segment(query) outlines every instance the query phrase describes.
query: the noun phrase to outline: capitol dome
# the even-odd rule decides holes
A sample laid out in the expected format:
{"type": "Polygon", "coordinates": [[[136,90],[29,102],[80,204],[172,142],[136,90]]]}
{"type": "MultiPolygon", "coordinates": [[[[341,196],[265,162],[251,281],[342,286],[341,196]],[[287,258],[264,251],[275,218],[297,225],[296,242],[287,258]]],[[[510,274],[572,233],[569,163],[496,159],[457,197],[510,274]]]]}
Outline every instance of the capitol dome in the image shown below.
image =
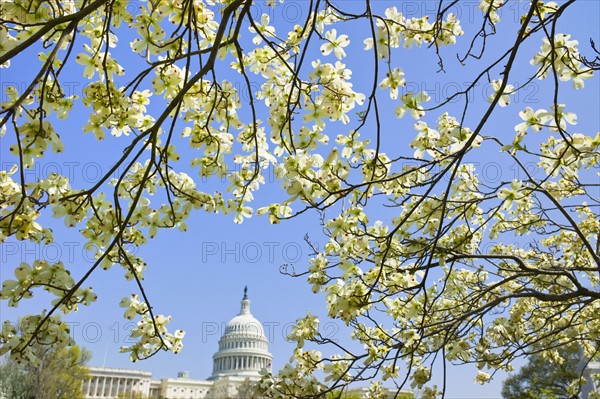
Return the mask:
{"type": "Polygon", "coordinates": [[[250,301],[247,295],[247,288],[245,288],[240,313],[229,321],[219,342],[219,350],[213,355],[213,372],[210,379],[216,379],[228,376],[239,376],[251,378],[259,378],[261,369],[271,370],[272,355],[268,352],[268,340],[264,333],[263,325],[250,313],[250,301]]]}

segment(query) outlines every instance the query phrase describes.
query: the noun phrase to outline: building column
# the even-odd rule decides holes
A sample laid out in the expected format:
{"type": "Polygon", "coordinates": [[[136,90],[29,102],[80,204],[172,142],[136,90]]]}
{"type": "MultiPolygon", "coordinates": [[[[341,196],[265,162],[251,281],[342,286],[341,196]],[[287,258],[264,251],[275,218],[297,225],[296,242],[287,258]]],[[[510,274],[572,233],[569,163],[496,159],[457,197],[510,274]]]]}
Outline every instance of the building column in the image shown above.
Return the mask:
{"type": "Polygon", "coordinates": [[[117,378],[117,396],[119,396],[121,392],[120,393],[120,388],[121,378],[117,378]]]}
{"type": "Polygon", "coordinates": [[[97,396],[97,397],[102,395],[102,390],[101,392],[102,384],[102,377],[97,377],[96,391],[95,396],[97,396]]]}
{"type": "Polygon", "coordinates": [[[96,397],[97,395],[98,388],[99,382],[99,377],[95,377],[94,386],[93,396],[96,397]]]}

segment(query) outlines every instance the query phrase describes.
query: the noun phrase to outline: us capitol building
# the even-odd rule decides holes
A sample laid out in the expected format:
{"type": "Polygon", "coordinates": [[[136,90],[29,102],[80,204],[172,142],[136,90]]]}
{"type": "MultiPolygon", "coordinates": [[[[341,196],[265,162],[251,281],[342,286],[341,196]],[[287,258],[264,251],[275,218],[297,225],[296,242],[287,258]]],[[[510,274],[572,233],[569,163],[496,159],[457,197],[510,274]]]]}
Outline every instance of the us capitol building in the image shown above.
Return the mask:
{"type": "MultiPolygon", "coordinates": [[[[207,380],[190,379],[187,372],[179,372],[177,378],[166,378],[153,381],[151,372],[125,369],[89,367],[90,379],[84,382],[83,391],[86,399],[229,399],[239,398],[243,386],[257,382],[261,378],[260,371],[264,369],[271,371],[272,356],[268,349],[268,341],[261,323],[250,313],[250,301],[245,287],[240,313],[229,321],[219,342],[219,349],[213,356],[213,373],[207,380]]],[[[590,375],[600,373],[600,362],[589,362],[584,373],[589,382],[582,388],[582,399],[586,399],[591,392],[597,391],[600,387],[594,386],[590,375]]],[[[366,397],[366,388],[356,388],[349,391],[361,397],[366,397]]],[[[388,389],[388,398],[397,398],[398,392],[394,389],[388,389]]],[[[415,397],[410,391],[402,391],[403,397],[415,397]]]]}
{"type": "Polygon", "coordinates": [[[272,356],[268,349],[268,341],[261,323],[250,313],[250,301],[245,287],[240,313],[229,321],[219,342],[219,348],[213,357],[213,373],[207,380],[190,379],[187,372],[180,372],[177,378],[167,378],[154,381],[150,372],[124,369],[89,367],[91,378],[84,383],[83,389],[86,399],[148,398],[157,399],[218,399],[233,398],[238,395],[238,389],[245,383],[252,383],[259,380],[261,370],[271,371],[272,356]]]}

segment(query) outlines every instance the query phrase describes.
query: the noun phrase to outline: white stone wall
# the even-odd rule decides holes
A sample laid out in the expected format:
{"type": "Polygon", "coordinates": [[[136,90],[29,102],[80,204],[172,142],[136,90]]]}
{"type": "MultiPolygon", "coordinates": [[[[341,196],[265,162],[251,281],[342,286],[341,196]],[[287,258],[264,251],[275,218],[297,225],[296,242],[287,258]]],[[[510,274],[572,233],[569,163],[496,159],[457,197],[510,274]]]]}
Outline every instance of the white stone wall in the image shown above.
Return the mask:
{"type": "Polygon", "coordinates": [[[161,382],[161,397],[167,399],[202,399],[209,398],[210,391],[214,382],[210,381],[187,379],[163,379],[161,382]]]}
{"type": "Polygon", "coordinates": [[[590,362],[587,366],[586,370],[584,372],[584,376],[586,379],[586,383],[582,390],[582,398],[587,399],[590,393],[600,391],[600,386],[596,385],[594,380],[592,376],[596,375],[596,378],[599,378],[598,374],[600,374],[600,362],[590,362]]]}
{"type": "Polygon", "coordinates": [[[117,399],[119,395],[130,393],[139,393],[152,399],[221,399],[230,398],[236,395],[239,386],[247,377],[228,377],[224,379],[214,381],[208,380],[196,380],[188,378],[177,378],[157,380],[151,380],[151,372],[123,369],[90,367],[91,378],[85,382],[83,388],[86,399],[117,399]]]}
{"type": "Polygon", "coordinates": [[[143,395],[148,396],[150,392],[151,373],[143,371],[109,368],[104,368],[90,367],[90,372],[91,378],[83,383],[83,393],[87,399],[115,399],[120,395],[127,393],[140,393],[143,395]]]}

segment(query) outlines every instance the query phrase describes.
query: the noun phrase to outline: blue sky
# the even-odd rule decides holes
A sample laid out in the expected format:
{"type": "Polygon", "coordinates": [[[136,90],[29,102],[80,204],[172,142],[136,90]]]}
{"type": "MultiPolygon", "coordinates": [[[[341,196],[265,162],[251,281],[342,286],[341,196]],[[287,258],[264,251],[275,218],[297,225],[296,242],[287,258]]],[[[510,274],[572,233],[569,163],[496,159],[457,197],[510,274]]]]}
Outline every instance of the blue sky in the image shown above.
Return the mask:
{"type": "MultiPolygon", "coordinates": [[[[193,378],[205,378],[211,375],[213,354],[225,323],[238,312],[244,286],[248,284],[253,313],[265,326],[274,358],[273,366],[276,371],[289,359],[293,345],[284,339],[292,323],[308,311],[321,317],[323,334],[348,343],[348,331],[341,321],[327,320],[324,296],[311,294],[310,287],[302,278],[295,279],[280,274],[280,266],[290,264],[302,272],[306,267],[310,249],[303,240],[306,233],[318,244],[324,241],[317,214],[310,213],[278,225],[269,225],[267,219],[254,217],[239,225],[233,223],[232,217],[197,213],[190,216],[188,232],[163,231],[138,252],[149,264],[146,274],[145,286],[156,312],[173,315],[172,327],[186,330],[184,349],[181,354],[161,353],[140,364],[131,365],[126,354],[118,354],[118,348],[127,342],[128,322],[121,317],[123,312],[117,305],[122,297],[136,291],[134,286],[123,279],[123,270],[117,267],[94,273],[89,282],[98,294],[98,302],[68,317],[75,339],[94,352],[91,364],[126,368],[133,367],[152,371],[155,378],[174,377],[178,371],[189,370],[193,378]]],[[[515,12],[523,9],[524,3],[511,3],[504,12],[499,34],[488,43],[490,56],[481,61],[471,60],[465,68],[458,64],[454,55],[464,49],[464,43],[443,51],[448,72],[438,74],[433,51],[424,48],[398,52],[394,56],[393,66],[402,67],[407,77],[408,90],[426,90],[436,101],[467,85],[475,71],[494,56],[507,49],[513,41],[515,12]]],[[[115,153],[115,148],[124,138],[111,138],[99,143],[90,135],[82,136],[81,129],[87,114],[78,110],[61,127],[60,133],[66,145],[66,154],[37,163],[35,169],[26,174],[30,179],[58,171],[69,176],[73,186],[82,187],[98,180],[120,153],[115,153]]],[[[64,229],[61,221],[43,218],[43,222],[55,228],[56,244],[39,247],[10,240],[0,246],[0,279],[10,278],[14,267],[21,261],[31,262],[38,256],[53,262],[60,259],[81,274],[92,262],[77,231],[64,229]]],[[[599,1],[583,0],[575,3],[564,16],[557,32],[571,33],[580,43],[581,52],[587,52],[590,37],[600,44],[598,21],[600,14],[599,1]]],[[[579,115],[578,131],[591,134],[599,130],[599,78],[586,82],[586,90],[576,94],[567,82],[561,85],[562,101],[579,115]]],[[[513,133],[513,126],[519,122],[517,112],[525,107],[549,108],[549,92],[535,82],[512,101],[516,106],[497,110],[483,134],[496,134],[495,129],[502,129],[504,138],[513,133]]],[[[365,92],[370,88],[371,54],[363,51],[364,25],[336,25],[337,32],[350,34],[351,42],[345,62],[353,70],[353,83],[365,92]]],[[[448,398],[495,398],[500,396],[502,375],[498,375],[491,384],[482,387],[473,383],[474,367],[450,367],[448,398]]],[[[0,87],[25,85],[37,64],[36,49],[15,61],[10,69],[0,69],[0,87]]],[[[414,135],[413,120],[406,116],[400,123],[392,118],[384,128],[384,152],[394,153],[414,135]]],[[[305,16],[307,1],[287,1],[273,10],[260,5],[255,8],[255,17],[262,11],[270,12],[275,25],[298,22],[305,16]]],[[[474,162],[481,162],[483,178],[492,181],[508,181],[516,177],[514,168],[502,160],[490,159],[487,152],[474,162]]],[[[25,301],[16,309],[7,308],[5,303],[0,303],[0,319],[14,319],[20,315],[46,307],[44,294],[36,294],[33,300],[25,301]]],[[[395,5],[409,17],[433,11],[433,1],[411,2],[378,1],[374,3],[379,8],[395,5]]],[[[515,85],[535,70],[527,62],[540,45],[537,39],[526,45],[510,83],[515,85]]],[[[460,40],[468,41],[476,28],[472,22],[478,2],[460,2],[457,8],[465,34],[460,40]]],[[[476,89],[467,125],[472,126],[487,104],[486,99],[491,92],[484,84],[476,89]]],[[[81,76],[82,68],[76,65],[68,70],[68,86],[78,95],[88,81],[81,76]]],[[[256,195],[256,208],[281,197],[276,187],[272,185],[256,195]]],[[[7,136],[0,141],[0,166],[4,169],[15,161],[7,151],[12,139],[7,136]]],[[[381,93],[382,109],[390,112],[394,106],[385,93],[381,93]]],[[[120,34],[120,46],[127,50],[127,33],[120,34]]],[[[334,138],[341,125],[331,124],[330,136],[334,138]]],[[[350,6],[359,6],[363,2],[353,1],[350,6]]],[[[219,186],[217,182],[205,182],[210,186],[219,186]]],[[[332,54],[327,61],[335,62],[332,54]]],[[[233,76],[223,71],[223,77],[233,76]]]]}

